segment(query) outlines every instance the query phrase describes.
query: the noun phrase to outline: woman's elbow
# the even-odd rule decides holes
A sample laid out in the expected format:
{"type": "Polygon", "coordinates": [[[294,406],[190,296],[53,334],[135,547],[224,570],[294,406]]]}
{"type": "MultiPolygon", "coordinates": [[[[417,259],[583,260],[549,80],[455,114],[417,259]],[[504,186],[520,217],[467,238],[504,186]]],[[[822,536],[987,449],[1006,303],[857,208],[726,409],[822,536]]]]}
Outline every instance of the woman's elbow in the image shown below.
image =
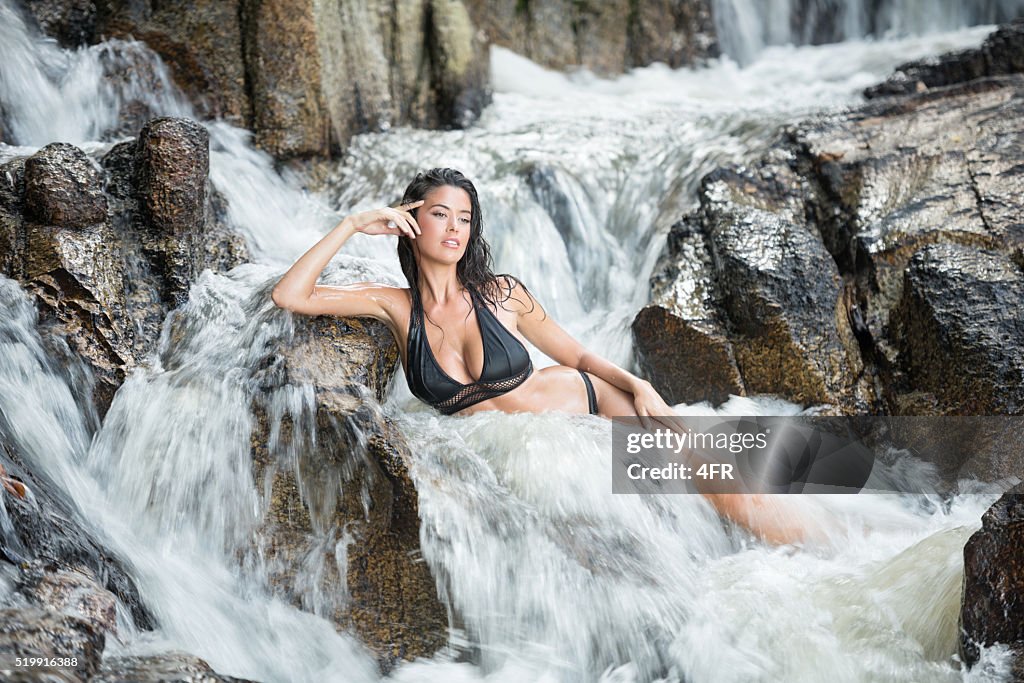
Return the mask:
{"type": "Polygon", "coordinates": [[[295,311],[297,307],[297,303],[292,296],[291,298],[285,294],[276,287],[271,291],[271,298],[273,302],[277,307],[291,311],[295,311]]]}

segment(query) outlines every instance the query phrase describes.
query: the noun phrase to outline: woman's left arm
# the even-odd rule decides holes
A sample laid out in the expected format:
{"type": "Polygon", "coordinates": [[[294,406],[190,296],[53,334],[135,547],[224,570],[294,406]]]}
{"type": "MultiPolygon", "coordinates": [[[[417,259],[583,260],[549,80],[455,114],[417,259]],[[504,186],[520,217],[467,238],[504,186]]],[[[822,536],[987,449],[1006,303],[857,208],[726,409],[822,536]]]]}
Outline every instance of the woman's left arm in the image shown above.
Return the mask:
{"type": "Polygon", "coordinates": [[[675,414],[649,382],[636,376],[586,348],[570,335],[549,316],[538,301],[530,295],[520,283],[516,282],[508,302],[514,302],[518,315],[518,327],[525,337],[541,351],[560,364],[588,372],[633,395],[637,414],[641,416],[667,416],[675,414]]]}

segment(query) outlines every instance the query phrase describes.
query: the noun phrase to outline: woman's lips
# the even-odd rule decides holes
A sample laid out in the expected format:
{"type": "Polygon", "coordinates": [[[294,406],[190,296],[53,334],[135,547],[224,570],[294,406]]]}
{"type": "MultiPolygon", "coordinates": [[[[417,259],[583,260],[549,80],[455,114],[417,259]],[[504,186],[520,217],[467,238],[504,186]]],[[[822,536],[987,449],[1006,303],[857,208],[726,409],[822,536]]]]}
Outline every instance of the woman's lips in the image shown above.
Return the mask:
{"type": "Polygon", "coordinates": [[[447,239],[441,242],[442,245],[449,248],[458,249],[460,245],[459,240],[447,239]]]}

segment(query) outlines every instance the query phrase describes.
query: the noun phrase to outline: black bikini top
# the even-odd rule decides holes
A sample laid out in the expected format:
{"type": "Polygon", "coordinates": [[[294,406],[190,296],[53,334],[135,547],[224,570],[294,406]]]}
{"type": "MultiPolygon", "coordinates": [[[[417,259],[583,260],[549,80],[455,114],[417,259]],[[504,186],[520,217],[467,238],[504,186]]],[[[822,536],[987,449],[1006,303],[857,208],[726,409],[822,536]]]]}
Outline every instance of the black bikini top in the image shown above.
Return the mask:
{"type": "Polygon", "coordinates": [[[479,380],[466,385],[453,379],[440,367],[430,347],[424,328],[424,314],[418,292],[412,288],[412,309],[408,336],[406,376],[410,390],[414,395],[448,416],[474,404],[505,394],[518,387],[531,375],[533,368],[527,348],[495,316],[472,288],[466,287],[470,293],[483,343],[484,360],[479,380]]]}

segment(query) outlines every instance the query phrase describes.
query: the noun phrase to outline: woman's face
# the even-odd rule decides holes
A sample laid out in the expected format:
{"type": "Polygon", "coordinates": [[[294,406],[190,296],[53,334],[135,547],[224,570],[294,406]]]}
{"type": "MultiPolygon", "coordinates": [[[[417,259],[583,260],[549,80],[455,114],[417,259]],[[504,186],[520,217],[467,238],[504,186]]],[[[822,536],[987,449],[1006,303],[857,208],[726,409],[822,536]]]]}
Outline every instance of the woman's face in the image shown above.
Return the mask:
{"type": "Polygon", "coordinates": [[[421,257],[452,264],[457,263],[465,253],[471,230],[471,201],[468,193],[460,188],[449,186],[443,186],[430,190],[424,197],[424,203],[416,210],[415,217],[422,232],[412,243],[421,257]]]}

